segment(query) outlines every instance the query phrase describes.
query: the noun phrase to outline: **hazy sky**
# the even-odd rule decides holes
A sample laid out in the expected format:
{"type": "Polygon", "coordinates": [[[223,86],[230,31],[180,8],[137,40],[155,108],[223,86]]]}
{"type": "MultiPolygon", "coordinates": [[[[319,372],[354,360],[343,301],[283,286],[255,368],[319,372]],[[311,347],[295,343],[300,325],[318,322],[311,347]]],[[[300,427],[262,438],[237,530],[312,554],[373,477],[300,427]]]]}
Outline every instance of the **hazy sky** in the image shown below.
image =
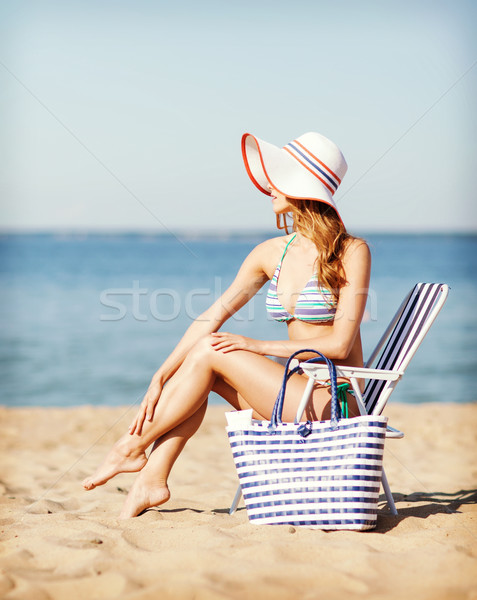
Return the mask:
{"type": "Polygon", "coordinates": [[[343,150],[350,168],[336,199],[350,231],[428,230],[477,231],[477,196],[473,179],[477,169],[477,2],[468,1],[322,1],[318,0],[156,1],[5,1],[0,2],[1,229],[181,230],[186,229],[265,229],[274,225],[269,199],[255,189],[246,176],[240,152],[240,137],[245,130],[280,146],[307,131],[317,131],[333,139],[343,150]]]}

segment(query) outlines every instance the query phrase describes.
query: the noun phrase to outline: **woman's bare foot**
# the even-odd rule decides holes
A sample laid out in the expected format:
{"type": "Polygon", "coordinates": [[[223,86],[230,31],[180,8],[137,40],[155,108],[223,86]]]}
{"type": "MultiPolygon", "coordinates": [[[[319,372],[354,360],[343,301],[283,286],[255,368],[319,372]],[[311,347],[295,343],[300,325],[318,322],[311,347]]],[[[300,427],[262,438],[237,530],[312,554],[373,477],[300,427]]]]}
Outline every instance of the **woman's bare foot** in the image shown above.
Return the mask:
{"type": "Polygon", "coordinates": [[[166,481],[159,481],[149,482],[147,477],[142,477],[143,471],[135,481],[128,495],[120,515],[121,520],[137,516],[145,510],[162,504],[168,501],[170,497],[170,493],[166,481]]]}
{"type": "Polygon", "coordinates": [[[103,462],[92,477],[89,477],[83,480],[82,485],[87,490],[91,490],[98,486],[103,484],[116,475],[125,472],[136,472],[141,470],[147,462],[147,458],[144,451],[138,449],[132,450],[128,444],[129,436],[118,441],[113,447],[103,462]]]}

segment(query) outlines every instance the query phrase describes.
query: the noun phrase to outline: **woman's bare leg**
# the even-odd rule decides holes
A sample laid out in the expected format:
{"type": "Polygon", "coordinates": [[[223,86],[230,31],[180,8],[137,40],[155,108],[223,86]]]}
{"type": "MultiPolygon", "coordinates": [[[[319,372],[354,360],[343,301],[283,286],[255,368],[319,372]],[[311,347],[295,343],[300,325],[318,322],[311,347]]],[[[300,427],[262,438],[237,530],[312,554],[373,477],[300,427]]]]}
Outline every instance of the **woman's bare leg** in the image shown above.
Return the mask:
{"type": "MultiPolygon", "coordinates": [[[[137,477],[129,493],[122,510],[120,518],[128,518],[136,516],[148,508],[161,505],[169,500],[170,494],[168,483],[168,477],[175,462],[184,448],[188,440],[193,436],[200,426],[206,411],[207,403],[206,401],[198,411],[183,423],[163,436],[155,442],[146,464],[137,477]]],[[[236,409],[250,408],[243,398],[232,388],[217,377],[212,390],[224,398],[236,409]]],[[[257,418],[262,417],[256,413],[257,418]]]]}
{"type": "Polygon", "coordinates": [[[136,472],[144,468],[147,462],[146,451],[151,444],[186,421],[198,411],[207,398],[215,377],[210,371],[206,373],[197,373],[196,381],[199,385],[194,385],[195,374],[186,366],[187,357],[183,364],[166,386],[156,407],[153,422],[145,421],[141,434],[125,434],[113,447],[94,475],[83,480],[83,486],[87,491],[103,484],[120,472],[136,472]],[[182,406],[180,398],[175,408],[171,405],[176,404],[175,397],[183,397],[180,387],[185,394],[185,401],[182,406]]]}
{"type": "Polygon", "coordinates": [[[128,518],[136,516],[146,509],[155,506],[165,503],[170,497],[170,492],[168,486],[168,477],[176,460],[184,448],[188,440],[193,436],[200,426],[206,411],[207,400],[192,416],[156,441],[149,456],[146,464],[140,472],[129,493],[122,510],[120,518],[128,518]]]}
{"type": "MultiPolygon", "coordinates": [[[[152,443],[183,423],[198,411],[206,400],[218,377],[235,390],[259,414],[266,418],[271,416],[274,400],[280,387],[283,376],[283,367],[268,358],[245,351],[238,351],[224,353],[214,350],[208,337],[200,341],[190,352],[179,369],[166,386],[156,407],[153,420],[145,422],[140,435],[126,435],[117,442],[104,462],[93,476],[82,483],[86,489],[92,489],[96,486],[102,484],[119,472],[129,472],[141,470],[147,462],[145,451],[152,443]]],[[[292,421],[306,384],[306,377],[295,375],[289,380],[283,417],[283,421],[292,421]]],[[[316,418],[329,418],[330,393],[328,388],[321,388],[314,391],[310,410],[316,418]]]]}

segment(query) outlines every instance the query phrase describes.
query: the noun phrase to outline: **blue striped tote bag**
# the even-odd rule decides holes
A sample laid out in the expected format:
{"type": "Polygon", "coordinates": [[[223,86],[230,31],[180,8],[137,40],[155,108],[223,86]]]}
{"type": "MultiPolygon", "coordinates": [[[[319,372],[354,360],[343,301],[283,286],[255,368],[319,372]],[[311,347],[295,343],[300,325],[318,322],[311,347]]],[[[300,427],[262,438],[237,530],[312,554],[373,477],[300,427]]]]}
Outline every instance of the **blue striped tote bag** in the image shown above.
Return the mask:
{"type": "Polygon", "coordinates": [[[343,419],[338,401],[335,365],[327,357],[313,350],[303,350],[292,355],[287,361],[282,385],[275,403],[271,421],[253,421],[249,413],[248,423],[244,410],[232,414],[227,431],[249,519],[254,524],[285,524],[327,530],[347,529],[354,530],[367,530],[376,527],[378,501],[382,472],[382,463],[387,417],[368,415],[343,419]],[[283,423],[281,418],[288,378],[300,368],[290,369],[290,362],[301,351],[320,355],[310,360],[326,362],[329,370],[331,393],[331,417],[330,421],[283,423]]]}

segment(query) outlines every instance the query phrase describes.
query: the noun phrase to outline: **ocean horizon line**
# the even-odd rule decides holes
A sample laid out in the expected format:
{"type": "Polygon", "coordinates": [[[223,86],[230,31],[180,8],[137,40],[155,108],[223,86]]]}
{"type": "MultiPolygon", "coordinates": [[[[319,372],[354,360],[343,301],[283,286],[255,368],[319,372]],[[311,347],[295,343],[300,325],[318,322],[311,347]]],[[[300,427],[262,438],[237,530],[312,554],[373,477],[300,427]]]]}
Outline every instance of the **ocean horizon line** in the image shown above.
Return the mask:
{"type": "MultiPolygon", "coordinates": [[[[85,238],[114,237],[161,238],[177,238],[193,240],[213,239],[218,240],[253,238],[279,236],[280,232],[276,229],[238,229],[230,228],[222,230],[212,229],[188,229],[164,231],[152,229],[118,229],[86,228],[48,228],[28,229],[0,228],[0,238],[27,237],[85,238]]],[[[374,236],[399,237],[477,237],[477,230],[387,230],[379,229],[359,230],[350,232],[361,237],[374,236]]]]}

